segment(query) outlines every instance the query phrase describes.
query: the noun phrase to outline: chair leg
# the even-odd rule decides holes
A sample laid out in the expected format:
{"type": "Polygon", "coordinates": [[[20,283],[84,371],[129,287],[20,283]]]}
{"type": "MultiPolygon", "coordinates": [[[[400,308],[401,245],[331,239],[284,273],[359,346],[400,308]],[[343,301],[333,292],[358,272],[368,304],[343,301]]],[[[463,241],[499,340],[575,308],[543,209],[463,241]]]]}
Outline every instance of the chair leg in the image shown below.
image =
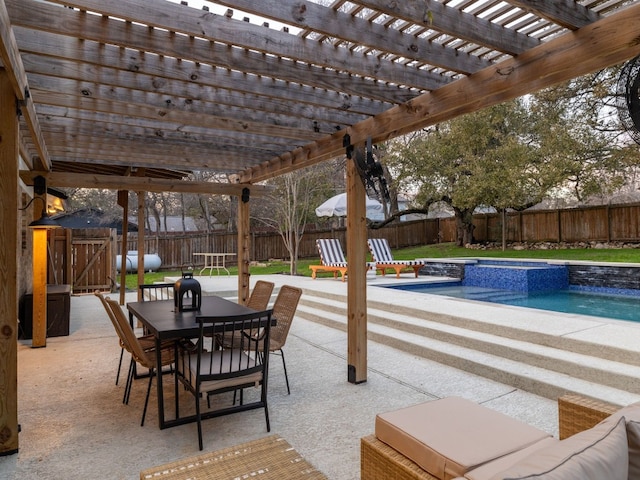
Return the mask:
{"type": "Polygon", "coordinates": [[[152,384],[152,381],[154,376],[155,370],[151,369],[150,368],[149,375],[149,380],[146,395],[143,411],[141,423],[141,426],[144,426],[144,422],[145,420],[148,403],[149,398],[152,384]]]}
{"type": "Polygon", "coordinates": [[[176,370],[174,374],[174,384],[175,406],[175,417],[176,419],[180,418],[179,413],[179,386],[178,371],[176,366],[176,370]]]}
{"type": "Polygon", "coordinates": [[[290,389],[287,372],[285,359],[283,350],[281,349],[280,348],[280,353],[282,358],[283,366],[285,377],[287,389],[288,394],[290,395],[290,389]]]}
{"type": "Polygon", "coordinates": [[[267,405],[265,403],[265,415],[267,430],[267,432],[270,432],[270,423],[268,409],[267,405]]]}
{"type": "Polygon", "coordinates": [[[196,416],[197,426],[199,445],[199,450],[203,450],[202,427],[201,423],[200,400],[200,395],[196,393],[195,397],[196,405],[196,416]]]}
{"type": "Polygon", "coordinates": [[[121,369],[123,358],[124,352],[124,348],[121,348],[120,357],[117,371],[116,380],[115,384],[118,385],[119,381],[119,377],[121,369]]]}
{"type": "Polygon", "coordinates": [[[135,362],[132,357],[130,364],[127,379],[124,393],[123,398],[123,403],[128,405],[130,393],[132,385],[134,373],[134,364],[135,362]]]}

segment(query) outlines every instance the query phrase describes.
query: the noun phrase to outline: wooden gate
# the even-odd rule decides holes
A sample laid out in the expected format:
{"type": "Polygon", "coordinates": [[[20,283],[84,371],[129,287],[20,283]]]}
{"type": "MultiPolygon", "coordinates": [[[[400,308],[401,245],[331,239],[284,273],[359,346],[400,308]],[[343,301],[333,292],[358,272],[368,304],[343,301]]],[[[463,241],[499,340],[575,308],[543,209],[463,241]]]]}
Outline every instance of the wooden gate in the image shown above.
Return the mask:
{"type": "Polygon", "coordinates": [[[47,283],[51,285],[59,285],[72,284],[73,272],[72,274],[71,247],[72,230],[67,228],[56,228],[48,231],[48,254],[47,283]]]}
{"type": "Polygon", "coordinates": [[[54,284],[71,284],[73,294],[90,293],[97,289],[103,291],[111,291],[115,283],[116,275],[115,249],[116,245],[116,230],[108,228],[93,228],[89,229],[56,229],[49,232],[49,255],[48,282],[54,284]]]}

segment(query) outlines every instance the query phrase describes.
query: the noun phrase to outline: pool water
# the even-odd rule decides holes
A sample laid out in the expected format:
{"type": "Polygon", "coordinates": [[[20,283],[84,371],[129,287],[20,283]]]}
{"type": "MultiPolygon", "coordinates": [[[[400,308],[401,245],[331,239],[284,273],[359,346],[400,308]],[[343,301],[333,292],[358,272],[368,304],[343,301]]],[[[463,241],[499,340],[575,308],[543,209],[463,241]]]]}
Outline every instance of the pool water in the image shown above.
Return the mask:
{"type": "Polygon", "coordinates": [[[602,293],[595,291],[585,291],[566,289],[547,292],[519,292],[492,288],[465,286],[457,284],[408,284],[388,287],[396,289],[421,293],[426,293],[457,298],[560,312],[593,316],[640,322],[640,296],[602,293]]]}

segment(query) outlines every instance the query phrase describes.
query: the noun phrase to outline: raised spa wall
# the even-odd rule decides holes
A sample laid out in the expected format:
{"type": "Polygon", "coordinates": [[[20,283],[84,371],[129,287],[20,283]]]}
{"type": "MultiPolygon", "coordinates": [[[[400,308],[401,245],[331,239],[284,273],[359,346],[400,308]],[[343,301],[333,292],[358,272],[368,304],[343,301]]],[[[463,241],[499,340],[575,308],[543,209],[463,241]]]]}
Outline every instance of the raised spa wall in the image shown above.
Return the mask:
{"type": "MultiPolygon", "coordinates": [[[[537,264],[556,266],[566,266],[568,273],[568,283],[570,287],[583,289],[598,288],[617,290],[640,290],[640,264],[598,263],[590,262],[543,261],[533,260],[519,260],[514,263],[537,264]]],[[[444,276],[452,278],[457,278],[464,282],[465,276],[465,267],[469,265],[476,265],[479,261],[495,263],[513,264],[515,260],[507,260],[479,258],[480,259],[420,259],[426,261],[425,265],[420,271],[420,275],[435,276],[444,276]]]]}

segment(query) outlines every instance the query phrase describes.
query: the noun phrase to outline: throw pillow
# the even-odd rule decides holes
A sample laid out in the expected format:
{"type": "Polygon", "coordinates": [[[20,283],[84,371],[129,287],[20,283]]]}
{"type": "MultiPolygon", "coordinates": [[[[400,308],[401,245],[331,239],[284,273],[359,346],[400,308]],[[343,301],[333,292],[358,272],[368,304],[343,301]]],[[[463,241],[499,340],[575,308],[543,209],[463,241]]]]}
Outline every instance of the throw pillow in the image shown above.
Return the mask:
{"type": "Polygon", "coordinates": [[[573,480],[577,479],[586,480],[628,480],[628,465],[629,461],[625,418],[621,417],[617,422],[602,423],[592,428],[561,441],[549,448],[541,449],[505,471],[495,476],[492,480],[573,480]]]}

